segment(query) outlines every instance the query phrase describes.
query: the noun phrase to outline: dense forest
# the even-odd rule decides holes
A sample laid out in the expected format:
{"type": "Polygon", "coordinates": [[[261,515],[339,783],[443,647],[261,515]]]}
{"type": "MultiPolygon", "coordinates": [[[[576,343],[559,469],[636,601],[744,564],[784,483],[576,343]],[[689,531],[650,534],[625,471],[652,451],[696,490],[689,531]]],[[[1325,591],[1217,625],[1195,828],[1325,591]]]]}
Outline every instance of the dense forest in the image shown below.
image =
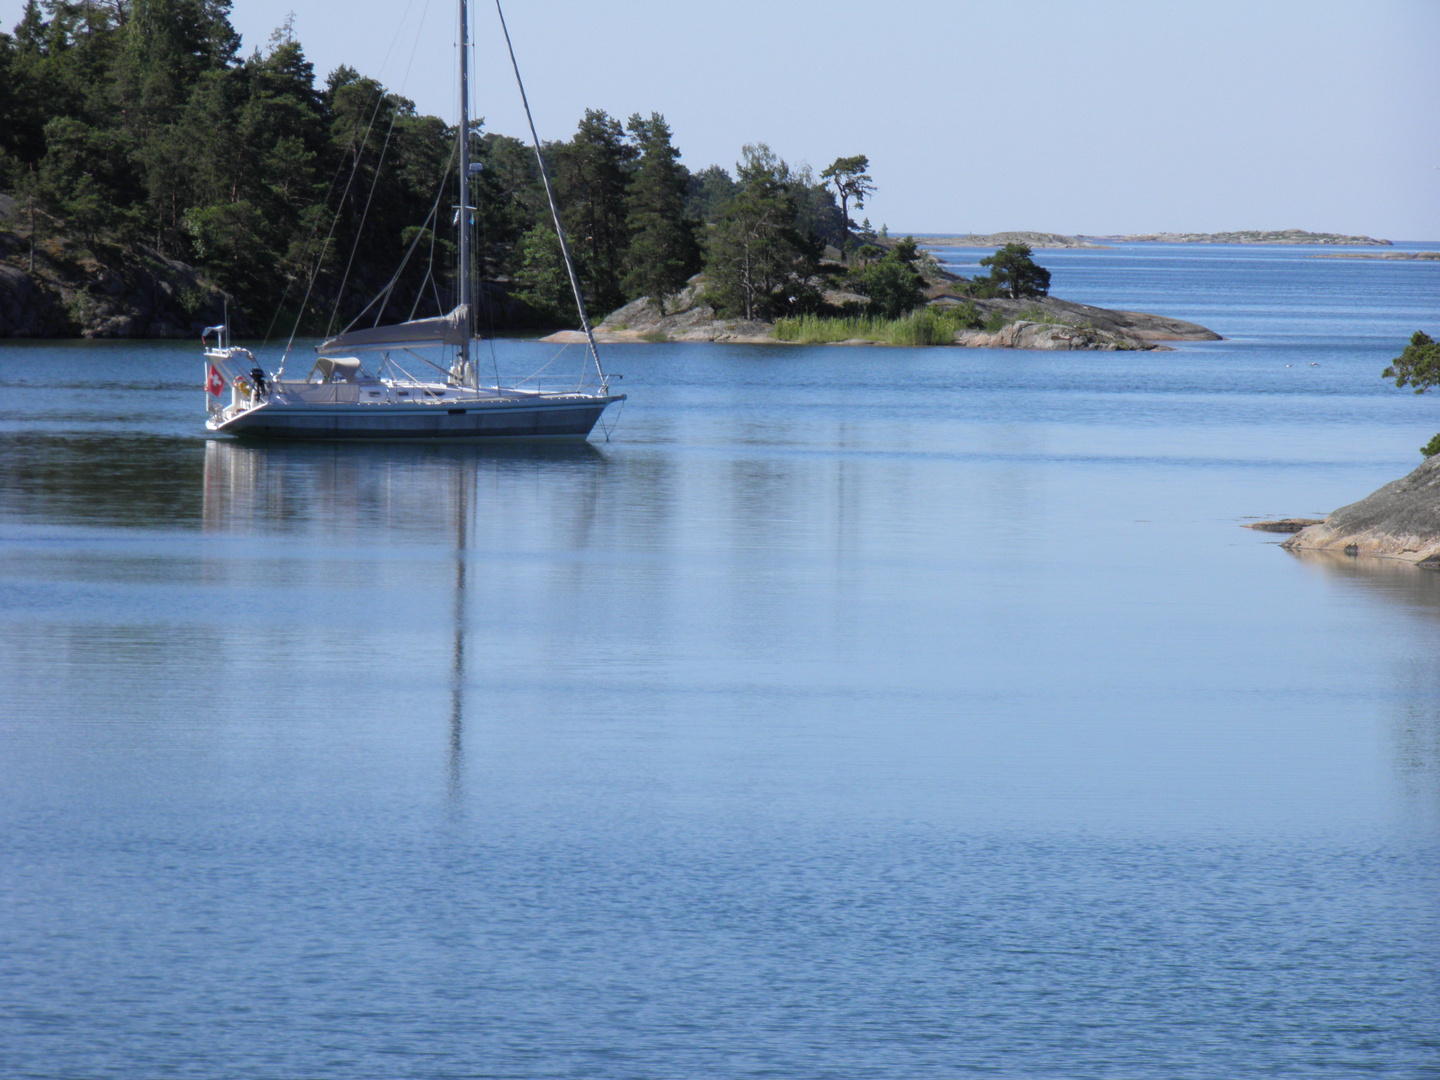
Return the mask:
{"type": "MultiPolygon", "coordinates": [[[[365,318],[401,319],[450,306],[456,129],[351,68],[341,66],[320,83],[288,24],[246,56],[229,19],[229,0],[30,0],[12,35],[0,35],[0,189],[32,250],[50,241],[102,263],[118,254],[192,266],[231,297],[231,313],[253,330],[295,322],[316,333],[347,322],[380,296],[365,318]]],[[[864,291],[866,279],[899,278],[913,305],[917,280],[905,261],[886,260],[848,216],[873,190],[865,157],[841,158],[820,176],[788,164],[764,145],[746,146],[735,168],[686,169],[663,115],[635,113],[626,122],[594,109],[585,113],[571,140],[545,144],[543,152],[590,310],[602,314],[640,295],[663,296],[705,268],[716,307],[728,314],[758,318],[816,310],[821,304],[816,278],[825,249],[859,252],[853,285],[864,291]]],[[[478,276],[488,282],[480,325],[573,325],[576,318],[532,147],[477,123],[470,134],[473,158],[482,165],[472,180],[478,276]]]]}

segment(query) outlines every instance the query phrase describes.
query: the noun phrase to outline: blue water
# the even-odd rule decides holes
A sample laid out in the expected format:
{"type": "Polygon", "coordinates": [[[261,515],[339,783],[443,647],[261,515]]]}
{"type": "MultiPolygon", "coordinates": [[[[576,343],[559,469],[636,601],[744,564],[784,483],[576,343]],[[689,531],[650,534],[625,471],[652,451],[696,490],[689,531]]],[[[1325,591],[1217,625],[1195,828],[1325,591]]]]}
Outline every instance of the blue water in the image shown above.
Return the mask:
{"type": "MultiPolygon", "coordinates": [[[[254,447],[203,439],[199,356],[191,344],[3,343],[0,358],[0,1072],[7,1077],[1440,1077],[1440,575],[1371,560],[1297,559],[1240,523],[1257,517],[1322,514],[1417,466],[1440,409],[1378,378],[1415,328],[1440,332],[1440,264],[1306,260],[1305,249],[1140,247],[1040,254],[1061,297],[1200,320],[1228,340],[1144,354],[654,345],[607,350],[631,397],[610,440],[572,448],[254,447]]],[[[550,345],[506,340],[494,360],[516,372],[550,359],[550,345]]]]}

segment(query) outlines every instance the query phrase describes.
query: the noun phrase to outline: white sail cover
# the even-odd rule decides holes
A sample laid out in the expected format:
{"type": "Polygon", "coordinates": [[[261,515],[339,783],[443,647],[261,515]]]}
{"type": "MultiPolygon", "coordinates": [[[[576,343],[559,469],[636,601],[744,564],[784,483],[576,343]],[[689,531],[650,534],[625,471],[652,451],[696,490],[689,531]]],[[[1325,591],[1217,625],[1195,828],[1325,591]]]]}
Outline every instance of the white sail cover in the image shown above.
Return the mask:
{"type": "Polygon", "coordinates": [[[395,348],[442,345],[459,346],[465,344],[469,322],[467,305],[459,305],[446,315],[385,326],[349,331],[327,340],[317,347],[316,351],[322,356],[363,351],[376,351],[395,348]]]}

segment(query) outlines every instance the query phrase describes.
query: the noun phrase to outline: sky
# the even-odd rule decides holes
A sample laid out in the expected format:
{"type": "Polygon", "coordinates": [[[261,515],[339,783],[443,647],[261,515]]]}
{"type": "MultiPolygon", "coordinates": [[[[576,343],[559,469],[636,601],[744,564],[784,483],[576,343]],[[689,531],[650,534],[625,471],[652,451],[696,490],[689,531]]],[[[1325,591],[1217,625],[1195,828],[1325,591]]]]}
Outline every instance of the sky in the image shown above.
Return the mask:
{"type": "MultiPolygon", "coordinates": [[[[1149,0],[869,0],[719,0],[703,4],[631,0],[508,0],[506,13],[541,139],[569,138],[586,107],[620,116],[657,111],[667,117],[686,165],[732,167],[745,143],[764,142],[793,165],[807,163],[817,172],[840,155],[867,154],[878,191],[861,215],[895,233],[985,232],[1012,229],[1091,234],[1298,228],[1405,240],[1440,241],[1440,0],[1149,0]]],[[[288,17],[319,78],[345,62],[415,101],[420,111],[456,119],[453,0],[233,0],[232,21],[250,52],[288,17]]],[[[472,105],[492,130],[523,137],[525,124],[491,0],[473,0],[476,72],[472,105]]],[[[0,0],[6,27],[17,21],[24,0],[0,0]]]]}

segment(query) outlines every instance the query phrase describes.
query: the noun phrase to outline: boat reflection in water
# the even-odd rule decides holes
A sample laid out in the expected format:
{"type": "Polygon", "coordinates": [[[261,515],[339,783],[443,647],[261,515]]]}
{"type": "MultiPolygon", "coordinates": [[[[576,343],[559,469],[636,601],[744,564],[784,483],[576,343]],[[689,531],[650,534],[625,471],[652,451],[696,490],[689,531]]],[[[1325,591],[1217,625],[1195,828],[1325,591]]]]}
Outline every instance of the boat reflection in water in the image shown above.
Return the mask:
{"type": "MultiPolygon", "coordinates": [[[[468,606],[473,561],[493,558],[495,552],[556,545],[572,551],[588,547],[610,462],[603,451],[589,442],[476,444],[387,444],[261,443],[213,439],[206,444],[203,477],[203,528],[208,534],[254,538],[258,553],[293,565],[295,578],[315,580],[331,573],[336,560],[364,561],[347,552],[373,545],[378,552],[409,548],[430,571],[415,571],[415,589],[450,595],[442,610],[438,596],[425,621],[433,629],[443,609],[449,622],[449,794],[457,805],[461,798],[468,606]],[[449,568],[435,572],[437,548],[449,549],[449,568]]],[[[354,564],[354,572],[363,578],[367,568],[354,564]]]]}
{"type": "Polygon", "coordinates": [[[425,543],[456,537],[461,515],[474,512],[469,494],[482,482],[493,486],[488,511],[491,520],[520,519],[539,510],[548,519],[571,517],[570,527],[582,526],[593,512],[597,490],[608,463],[604,452],[589,442],[474,444],[428,444],[394,443],[340,444],[209,440],[205,449],[203,519],[206,532],[300,532],[332,537],[425,543]],[[527,482],[544,476],[545,486],[539,490],[527,482]]]}

